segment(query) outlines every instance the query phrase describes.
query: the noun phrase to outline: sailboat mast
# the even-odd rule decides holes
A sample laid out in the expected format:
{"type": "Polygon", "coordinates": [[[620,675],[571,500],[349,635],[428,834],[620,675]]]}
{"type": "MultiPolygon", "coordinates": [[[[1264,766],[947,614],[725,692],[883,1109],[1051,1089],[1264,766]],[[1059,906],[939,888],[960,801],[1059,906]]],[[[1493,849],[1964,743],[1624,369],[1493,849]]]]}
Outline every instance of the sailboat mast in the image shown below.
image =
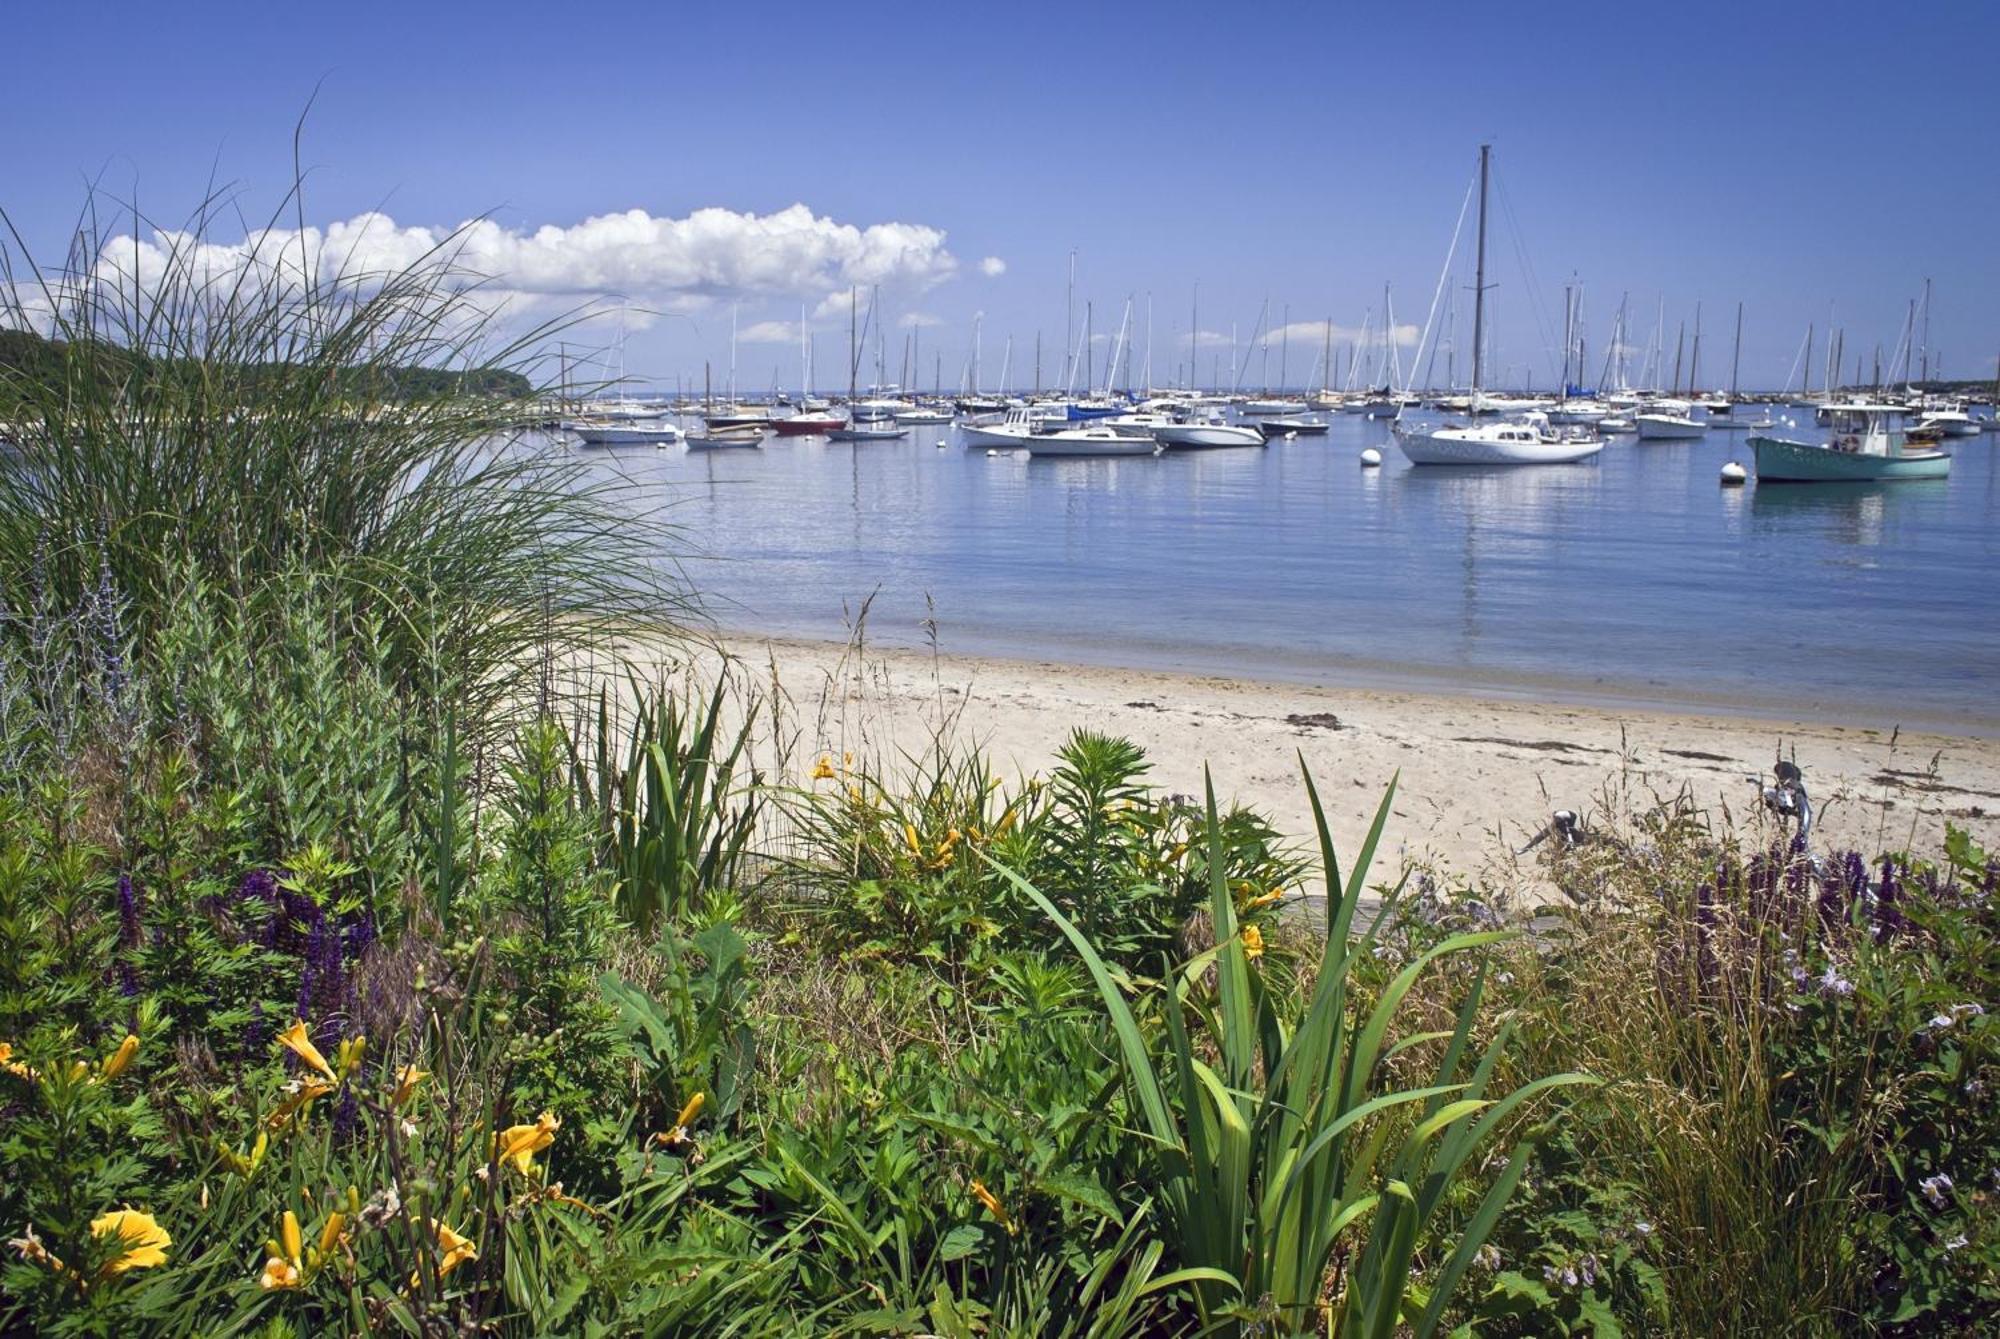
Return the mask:
{"type": "Polygon", "coordinates": [[[1690,363],[1688,389],[1691,395],[1697,392],[1698,380],[1699,358],[1701,335],[1701,304],[1698,300],[1695,324],[1695,332],[1690,363]]]}
{"type": "Polygon", "coordinates": [[[1331,334],[1333,328],[1330,314],[1326,319],[1322,365],[1323,380],[1321,392],[1323,398],[1328,392],[1333,379],[1331,334]]]}
{"type": "Polygon", "coordinates": [[[1730,395],[1732,400],[1738,395],[1739,381],[1741,340],[1743,311],[1743,303],[1739,301],[1737,314],[1732,363],[1732,371],[1730,387],[1730,395]]]}
{"type": "Polygon", "coordinates": [[[1482,145],[1480,149],[1479,179],[1480,185],[1476,261],[1472,380],[1472,390],[1475,401],[1482,386],[1484,319],[1484,308],[1488,188],[1490,165],[1490,145],[1482,145]]]}
{"type": "MultiPolygon", "coordinates": [[[[1198,358],[1199,336],[1198,307],[1199,288],[1198,280],[1193,286],[1191,302],[1190,346],[1188,387],[1191,391],[1195,389],[1198,378],[1198,358]]],[[[2000,377],[2000,371],[1995,374],[2000,377]]]]}
{"type": "Polygon", "coordinates": [[[1930,352],[1928,346],[1931,294],[1931,279],[1927,276],[1924,282],[1922,338],[1921,382],[1928,382],[1930,378],[1930,352]]]}

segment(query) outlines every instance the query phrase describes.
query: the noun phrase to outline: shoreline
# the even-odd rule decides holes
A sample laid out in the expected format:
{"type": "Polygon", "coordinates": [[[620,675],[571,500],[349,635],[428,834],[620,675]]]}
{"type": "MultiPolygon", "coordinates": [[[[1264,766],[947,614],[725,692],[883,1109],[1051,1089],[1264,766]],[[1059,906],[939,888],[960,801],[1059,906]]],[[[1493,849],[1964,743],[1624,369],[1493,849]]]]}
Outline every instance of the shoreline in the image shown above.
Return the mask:
{"type": "MultiPolygon", "coordinates": [[[[1811,686],[1794,683],[1786,697],[1755,698],[1728,687],[1690,688],[1601,676],[1574,676],[1523,670],[1439,666],[1360,658],[1301,657],[1291,663],[1268,650],[1242,649],[1247,669],[1230,662],[1234,653],[1227,647],[1169,650],[1125,643],[1102,648],[1065,638],[958,632],[947,627],[939,633],[951,656],[1025,665],[1063,664],[1115,673],[1181,675],[1318,691],[1402,693],[1494,703],[1511,702],[1637,714],[1692,716],[1792,727],[1838,726],[1862,718],[1885,734],[1896,729],[1947,738],[2000,741],[2000,710],[1913,708],[1883,702],[1812,697],[1811,686]]],[[[724,643],[773,642],[803,646],[843,644],[847,636],[815,629],[732,626],[717,621],[705,635],[724,643]]],[[[871,650],[929,656],[918,637],[883,632],[877,623],[865,628],[871,650]]]]}
{"type": "Polygon", "coordinates": [[[1949,820],[1988,845],[2000,844],[2000,742],[1981,736],[1640,706],[1605,706],[1413,689],[1306,684],[1180,671],[1112,668],[1088,663],[732,632],[709,632],[698,661],[734,660],[766,687],[775,679],[793,711],[800,757],[850,750],[888,761],[925,744],[948,722],[958,743],[986,748],[1003,776],[1046,771],[1060,742],[1078,725],[1125,736],[1145,748],[1158,789],[1198,796],[1206,763],[1221,803],[1249,803],[1301,843],[1313,829],[1298,765],[1310,766],[1341,854],[1357,850],[1388,781],[1400,775],[1398,794],[1378,858],[1378,874],[1405,863],[1433,867],[1501,892],[1524,890],[1540,882],[1533,861],[1513,856],[1556,808],[1627,815],[1685,788],[1712,818],[1746,827],[1762,820],[1756,794],[1781,751],[1802,766],[1817,809],[1816,846],[1936,851],[1949,820]]]}

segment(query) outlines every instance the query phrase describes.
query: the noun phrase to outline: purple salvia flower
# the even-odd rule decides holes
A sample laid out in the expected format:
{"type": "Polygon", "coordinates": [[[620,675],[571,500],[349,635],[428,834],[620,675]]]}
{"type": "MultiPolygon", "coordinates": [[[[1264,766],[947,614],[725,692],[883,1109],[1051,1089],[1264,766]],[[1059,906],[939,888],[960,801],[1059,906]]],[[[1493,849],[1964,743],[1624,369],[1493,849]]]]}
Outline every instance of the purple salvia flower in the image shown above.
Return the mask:
{"type": "Polygon", "coordinates": [[[139,907],[134,884],[128,872],[120,875],[117,887],[117,895],[120,926],[120,944],[128,949],[139,947],[142,941],[142,931],[139,907]]]}

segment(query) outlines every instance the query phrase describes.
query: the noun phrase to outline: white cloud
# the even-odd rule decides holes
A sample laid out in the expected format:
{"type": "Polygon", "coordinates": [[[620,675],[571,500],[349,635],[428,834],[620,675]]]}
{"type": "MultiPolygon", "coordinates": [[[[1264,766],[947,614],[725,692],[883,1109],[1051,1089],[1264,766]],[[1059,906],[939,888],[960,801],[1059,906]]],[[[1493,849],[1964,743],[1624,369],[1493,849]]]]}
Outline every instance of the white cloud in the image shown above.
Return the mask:
{"type": "Polygon", "coordinates": [[[737,337],[739,342],[754,344],[783,344],[796,345],[802,340],[800,325],[797,321],[763,320],[741,328],[737,337]]]}
{"type": "Polygon", "coordinates": [[[897,323],[901,326],[907,328],[931,328],[944,324],[941,318],[926,312],[912,311],[903,315],[897,323]]]}
{"type": "MultiPolygon", "coordinates": [[[[1292,344],[1306,343],[1323,345],[1327,337],[1327,324],[1322,322],[1297,322],[1271,330],[1269,340],[1274,344],[1288,338],[1292,344]]],[[[1379,347],[1383,333],[1379,326],[1370,326],[1365,330],[1336,323],[1332,326],[1331,338],[1336,345],[1357,342],[1379,347]]],[[[1421,336],[1421,328],[1415,324],[1398,323],[1393,327],[1394,343],[1403,348],[1415,347],[1421,336]]]]}
{"type": "Polygon", "coordinates": [[[210,279],[245,273],[295,287],[304,273],[361,284],[433,260],[483,280],[481,303],[528,315],[612,302],[631,308],[627,324],[642,328],[656,311],[693,312],[735,299],[818,299],[822,314],[836,301],[844,309],[850,285],[914,295],[953,277],[959,268],[941,229],[898,221],[858,226],[815,214],[802,203],[765,215],[714,208],[696,209],[683,218],[658,217],[637,209],[589,218],[573,225],[515,229],[482,218],[452,229],[400,224],[384,213],[369,212],[319,228],[262,230],[230,243],[167,232],[114,238],[101,250],[97,268],[105,278],[136,274],[149,283],[171,266],[210,279]]]}
{"type": "Polygon", "coordinates": [[[1005,274],[1008,266],[1004,260],[996,256],[987,256],[979,262],[980,272],[986,277],[995,278],[1005,274]]]}

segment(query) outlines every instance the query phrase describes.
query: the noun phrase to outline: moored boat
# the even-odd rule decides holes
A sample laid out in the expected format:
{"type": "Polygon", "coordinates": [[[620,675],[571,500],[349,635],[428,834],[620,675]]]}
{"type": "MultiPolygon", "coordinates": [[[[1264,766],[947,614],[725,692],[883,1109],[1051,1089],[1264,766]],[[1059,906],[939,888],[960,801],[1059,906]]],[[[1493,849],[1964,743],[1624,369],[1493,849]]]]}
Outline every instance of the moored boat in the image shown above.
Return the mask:
{"type": "Polygon", "coordinates": [[[1834,406],[1829,415],[1830,436],[1823,442],[1804,442],[1758,434],[1749,439],[1754,455],[1758,482],[1864,482],[1943,478],[1949,475],[1951,456],[1943,450],[1909,442],[1903,425],[1907,411],[1901,406],[1862,403],[1834,406]]]}
{"type": "Polygon", "coordinates": [[[583,443],[590,445],[634,445],[638,444],[671,445],[681,442],[685,435],[682,429],[670,423],[634,419],[630,420],[596,422],[586,421],[572,421],[564,424],[565,429],[576,434],[583,443]]]}
{"type": "Polygon", "coordinates": [[[1468,426],[1419,427],[1399,421],[1395,427],[1396,443],[1413,465],[1514,465],[1575,463],[1595,457],[1604,447],[1603,439],[1584,427],[1573,427],[1558,433],[1548,423],[1545,414],[1533,413],[1515,419],[1478,423],[1468,426]]]}

